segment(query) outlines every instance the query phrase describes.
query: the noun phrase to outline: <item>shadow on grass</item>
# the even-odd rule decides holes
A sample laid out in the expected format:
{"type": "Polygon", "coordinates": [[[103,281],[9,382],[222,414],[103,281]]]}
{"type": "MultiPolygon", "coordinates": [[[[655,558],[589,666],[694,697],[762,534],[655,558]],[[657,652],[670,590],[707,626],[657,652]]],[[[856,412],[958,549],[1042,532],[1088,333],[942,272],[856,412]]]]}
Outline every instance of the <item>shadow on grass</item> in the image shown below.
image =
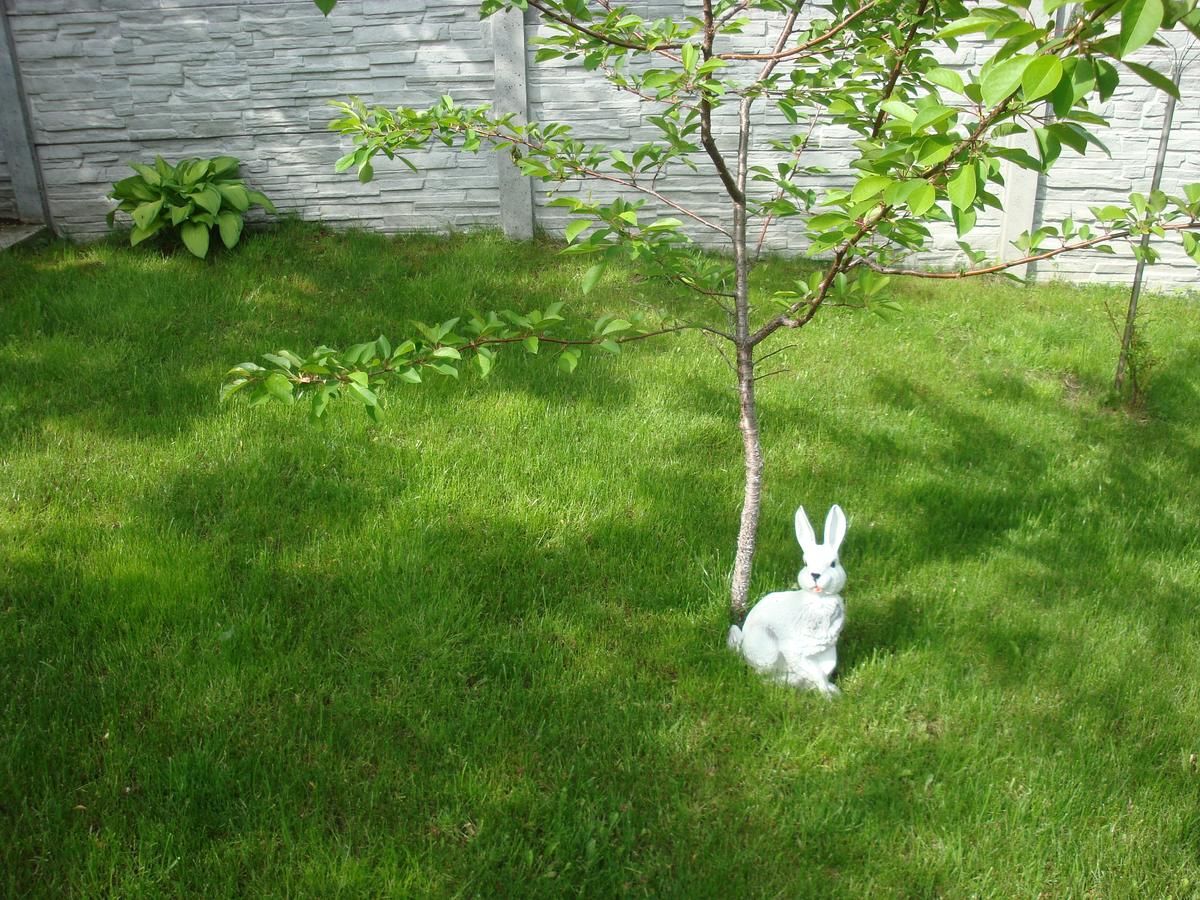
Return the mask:
{"type": "MultiPolygon", "coordinates": [[[[236,254],[201,261],[179,254],[167,257],[108,244],[82,250],[57,248],[37,254],[16,254],[4,260],[4,283],[12,286],[0,304],[0,363],[16,374],[0,408],[6,422],[0,446],[39,432],[45,423],[63,419],[95,432],[133,438],[171,437],[212,412],[223,372],[236,363],[285,346],[303,354],[318,345],[343,346],[384,333],[394,337],[410,332],[410,320],[439,321],[473,309],[529,308],[575,296],[577,274],[549,247],[455,238],[388,239],[377,235],[332,233],[307,226],[290,226],[279,233],[250,235],[236,254]],[[445,244],[458,245],[468,257],[457,262],[445,244]]],[[[552,358],[527,359],[509,352],[494,375],[501,388],[600,408],[627,402],[632,388],[621,366],[586,362],[588,378],[559,377],[552,358]]],[[[430,385],[431,393],[456,389],[454,385],[430,385]]],[[[393,387],[386,400],[402,393],[393,387]]]]}

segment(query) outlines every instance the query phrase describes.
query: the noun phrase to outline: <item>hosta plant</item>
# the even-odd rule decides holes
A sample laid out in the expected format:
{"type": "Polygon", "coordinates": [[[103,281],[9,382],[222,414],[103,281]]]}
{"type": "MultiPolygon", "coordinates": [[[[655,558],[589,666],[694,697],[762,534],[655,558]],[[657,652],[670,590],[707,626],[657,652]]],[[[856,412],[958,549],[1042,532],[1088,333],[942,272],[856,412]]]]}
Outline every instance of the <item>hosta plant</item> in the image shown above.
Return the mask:
{"type": "Polygon", "coordinates": [[[108,214],[109,226],[113,225],[117,211],[128,213],[133,221],[129,244],[135,246],[165,230],[176,230],[185,247],[198,258],[207,257],[214,227],[226,248],[233,248],[239,241],[243,228],[245,212],[254,204],[272,213],[276,211],[270,200],[261,192],[247,188],[238,176],[239,161],[230,155],[209,159],[186,159],[173,166],[157,156],[153,165],[130,163],[136,174],[117,182],[109,196],[120,204],[108,214]]]}

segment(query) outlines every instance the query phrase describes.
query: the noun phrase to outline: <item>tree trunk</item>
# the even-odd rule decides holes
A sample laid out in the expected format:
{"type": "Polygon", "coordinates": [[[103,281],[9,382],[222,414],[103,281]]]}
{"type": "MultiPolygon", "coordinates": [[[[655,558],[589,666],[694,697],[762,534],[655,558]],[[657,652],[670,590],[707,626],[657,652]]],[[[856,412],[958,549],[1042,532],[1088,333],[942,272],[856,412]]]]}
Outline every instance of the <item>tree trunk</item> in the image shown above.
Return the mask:
{"type": "Polygon", "coordinates": [[[738,346],[737,371],[740,413],[739,428],[743,439],[745,472],[744,494],[731,587],[731,614],[735,621],[742,621],[748,610],[750,584],[760,510],[763,463],[756,407],[752,347],[738,346]]]}
{"type": "MultiPolygon", "coordinates": [[[[1130,375],[1131,387],[1131,402],[1137,402],[1140,389],[1137,379],[1137,359],[1131,359],[1137,326],[1138,307],[1145,267],[1145,260],[1143,256],[1137,261],[1113,384],[1114,391],[1119,395],[1124,393],[1126,374],[1130,375]]],[[[1168,95],[1161,128],[1158,149],[1150,189],[1151,194],[1160,188],[1174,115],[1176,102],[1175,95],[1168,95]]],[[[1184,67],[1177,57],[1174,67],[1172,81],[1178,92],[1184,67]]],[[[1144,254],[1150,242],[1150,233],[1146,232],[1142,237],[1140,246],[1144,254]]]]}
{"type": "Polygon", "coordinates": [[[754,347],[750,341],[749,298],[749,265],[746,235],[746,207],[744,202],[735,202],[733,238],[736,274],[735,291],[735,310],[736,368],[739,403],[739,429],[743,438],[745,472],[744,493],[731,586],[731,617],[740,623],[748,611],[750,585],[760,511],[763,464],[755,396],[754,347]]]}

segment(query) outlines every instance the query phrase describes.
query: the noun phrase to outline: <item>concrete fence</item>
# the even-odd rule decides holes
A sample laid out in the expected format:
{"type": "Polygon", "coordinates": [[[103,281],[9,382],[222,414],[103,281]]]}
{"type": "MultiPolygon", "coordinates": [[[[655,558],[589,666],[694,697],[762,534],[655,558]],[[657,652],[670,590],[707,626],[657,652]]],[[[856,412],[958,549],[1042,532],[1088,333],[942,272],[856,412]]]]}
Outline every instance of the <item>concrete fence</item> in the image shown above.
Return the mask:
{"type": "MultiPolygon", "coordinates": [[[[342,0],[328,19],[305,0],[0,0],[0,217],[49,222],[58,232],[80,239],[103,235],[111,183],[130,174],[128,162],[228,154],[241,158],[246,181],[301,217],[388,231],[500,226],[515,237],[527,237],[537,228],[559,232],[566,221],[540,184],[529,184],[503,156],[462,154],[441,148],[416,155],[420,173],[381,161],[370,184],[333,172],[333,163],[347,148],[325,127],[332,114],[327,102],[356,93],[369,104],[423,106],[445,93],[462,103],[492,102],[501,110],[543,121],[566,121],[584,138],[617,147],[653,137],[637,99],[617,93],[576,64],[532,65],[536,25],[511,13],[480,22],[477,0],[342,0]]],[[[1164,105],[1163,98],[1128,72],[1119,92],[1099,111],[1114,123],[1104,138],[1112,153],[1066,159],[1048,180],[1011,170],[1003,197],[1004,215],[982,218],[972,243],[999,258],[1011,252],[1006,243],[1023,230],[1070,215],[1087,222],[1087,205],[1122,201],[1131,190],[1148,190],[1164,105]]],[[[1186,70],[1163,187],[1169,193],[1200,177],[1200,68],[1186,70]]],[[[1078,280],[1123,281],[1132,277],[1133,259],[1124,254],[1063,257],[1037,274],[1078,280]]],[[[844,167],[850,135],[818,125],[810,161],[830,168],[828,183],[849,183],[844,167]]],[[[722,216],[726,203],[714,178],[674,177],[666,186],[699,211],[722,216]]],[[[1199,283],[1194,266],[1177,249],[1168,248],[1164,263],[1149,270],[1152,285],[1191,288],[1199,283]]],[[[783,222],[767,243],[774,250],[801,251],[803,236],[783,222]]],[[[939,250],[924,261],[949,266],[958,252],[951,232],[937,232],[939,250]]],[[[679,15],[683,4],[653,0],[633,5],[651,15],[679,15]]],[[[967,44],[951,63],[968,66],[986,57],[985,47],[967,44]]],[[[1168,72],[1170,55],[1148,47],[1138,58],[1168,72]]],[[[762,143],[787,123],[760,111],[762,143]]],[[[741,40],[754,47],[766,40],[766,24],[755,22],[741,40]]],[[[568,184],[563,191],[596,190],[594,186],[568,184]]]]}

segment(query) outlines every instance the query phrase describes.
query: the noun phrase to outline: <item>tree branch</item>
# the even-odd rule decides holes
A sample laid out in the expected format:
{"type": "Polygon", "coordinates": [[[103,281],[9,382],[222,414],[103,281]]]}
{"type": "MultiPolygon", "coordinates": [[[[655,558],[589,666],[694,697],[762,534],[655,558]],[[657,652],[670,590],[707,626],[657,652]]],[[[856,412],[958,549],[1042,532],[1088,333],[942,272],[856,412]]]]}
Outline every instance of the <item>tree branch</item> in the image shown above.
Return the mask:
{"type": "MultiPolygon", "coordinates": [[[[856,263],[881,274],[950,280],[993,274],[1011,268],[1051,258],[1065,253],[1089,248],[1097,245],[1130,237],[1134,234],[1131,229],[1120,229],[1091,239],[1015,259],[976,269],[951,272],[938,272],[888,267],[882,266],[862,258],[856,263]]],[[[1193,229],[1200,230],[1200,220],[1194,219],[1186,222],[1159,225],[1164,231],[1183,231],[1193,229]]]]}
{"type": "Polygon", "coordinates": [[[679,49],[683,45],[677,44],[664,44],[653,47],[622,40],[588,27],[571,18],[560,13],[548,7],[539,0],[528,0],[528,5],[546,17],[555,21],[572,30],[609,46],[644,52],[653,52],[678,62],[678,57],[668,51],[679,49]]]}
{"type": "Polygon", "coordinates": [[[919,31],[928,0],[920,0],[916,13],[916,18],[905,39],[902,46],[897,48],[897,56],[878,102],[881,107],[878,112],[870,136],[871,140],[879,136],[886,118],[887,112],[882,108],[882,104],[891,97],[919,31]]]}
{"type": "MultiPolygon", "coordinates": [[[[786,192],[784,185],[792,180],[795,173],[795,167],[806,149],[816,127],[820,120],[820,113],[815,113],[810,120],[808,132],[805,136],[803,143],[794,151],[792,159],[793,167],[781,184],[771,202],[775,203],[782,199],[786,192]]],[[[761,226],[755,249],[755,259],[759,258],[769,230],[776,217],[773,213],[768,211],[761,226]]]]}
{"type": "Polygon", "coordinates": [[[725,60],[780,61],[801,55],[833,38],[859,18],[879,4],[882,0],[872,0],[836,24],[826,32],[806,42],[786,51],[776,51],[765,54],[743,53],[727,53],[717,54],[718,58],[725,60]]]}
{"type": "MultiPolygon", "coordinates": [[[[586,167],[581,164],[574,163],[569,165],[577,178],[591,178],[612,183],[635,190],[653,198],[668,207],[702,225],[729,238],[731,233],[723,226],[706,218],[675,201],[653,188],[640,183],[635,180],[627,179],[586,167]]],[[[543,146],[515,133],[504,133],[496,127],[487,130],[476,127],[470,128],[464,125],[461,129],[454,129],[460,133],[471,130],[479,137],[497,143],[518,145],[537,152],[546,152],[543,146]]]]}
{"type": "MultiPolygon", "coordinates": [[[[701,125],[701,143],[713,164],[727,192],[736,204],[745,204],[745,193],[740,190],[737,183],[717,145],[713,136],[711,115],[712,103],[708,92],[701,87],[700,111],[701,125]]],[[[715,39],[716,27],[713,15],[712,0],[703,0],[703,16],[704,30],[701,49],[703,59],[706,61],[713,57],[713,43],[715,39]]]]}

